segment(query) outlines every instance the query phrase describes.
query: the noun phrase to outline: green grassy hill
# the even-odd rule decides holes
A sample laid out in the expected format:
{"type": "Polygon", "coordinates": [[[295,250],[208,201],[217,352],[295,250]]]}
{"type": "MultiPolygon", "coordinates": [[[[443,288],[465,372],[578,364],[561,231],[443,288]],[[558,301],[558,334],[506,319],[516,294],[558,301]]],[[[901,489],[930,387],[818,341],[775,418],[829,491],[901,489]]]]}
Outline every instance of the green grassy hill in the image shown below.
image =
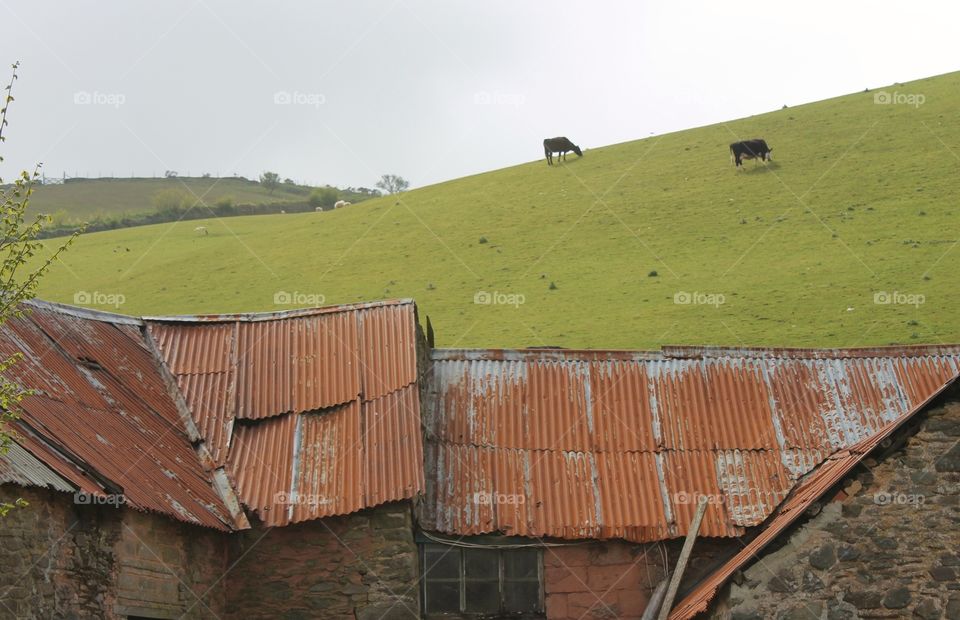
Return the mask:
{"type": "MultiPolygon", "coordinates": [[[[552,168],[539,161],[444,183],[332,212],[205,220],[209,236],[197,236],[194,221],[85,235],[43,283],[42,297],[72,303],[77,292],[124,295],[123,305],[98,307],[133,314],[197,313],[272,310],[295,307],[273,303],[280,292],[305,305],[324,299],[326,304],[411,296],[434,322],[440,346],[507,346],[558,345],[570,347],[651,348],[666,343],[804,346],[861,346],[874,344],[960,341],[960,279],[957,275],[960,197],[960,73],[884,88],[890,94],[923,94],[923,105],[874,103],[877,92],[859,93],[740,120],[597,149],[552,168]],[[763,136],[773,148],[775,162],[766,168],[749,162],[737,173],[728,159],[730,141],[763,136]],[[497,304],[474,303],[479,291],[498,294],[497,304]]],[[[570,136],[588,144],[589,136],[570,136]]]]}
{"type": "Polygon", "coordinates": [[[306,197],[289,193],[280,188],[271,193],[257,182],[239,178],[207,178],[191,177],[166,179],[140,178],[133,179],[113,178],[71,180],[62,184],[37,186],[30,202],[30,211],[36,213],[57,214],[57,219],[67,221],[81,221],[124,214],[135,214],[154,210],[153,197],[164,190],[176,190],[193,199],[201,198],[206,205],[213,205],[219,197],[232,196],[235,204],[259,204],[299,200],[303,201],[306,197]]]}

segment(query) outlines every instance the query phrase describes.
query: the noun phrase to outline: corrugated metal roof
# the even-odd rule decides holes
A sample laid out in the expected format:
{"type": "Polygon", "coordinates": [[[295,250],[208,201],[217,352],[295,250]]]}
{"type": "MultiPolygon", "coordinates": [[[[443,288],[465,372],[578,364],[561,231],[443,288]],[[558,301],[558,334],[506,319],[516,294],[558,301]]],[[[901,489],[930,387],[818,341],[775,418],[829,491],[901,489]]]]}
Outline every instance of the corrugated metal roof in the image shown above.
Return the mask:
{"type": "Polygon", "coordinates": [[[957,375],[960,346],[831,350],[669,348],[661,352],[537,350],[434,350],[425,423],[428,457],[427,496],[421,514],[427,527],[451,534],[476,534],[499,531],[507,534],[572,538],[621,537],[641,542],[685,535],[699,494],[712,498],[700,532],[706,536],[738,536],[766,519],[796,485],[798,480],[832,454],[873,436],[957,375]],[[484,504],[476,498],[501,498],[484,504]]]}
{"type": "Polygon", "coordinates": [[[198,428],[216,463],[228,465],[241,500],[271,526],[350,512],[388,501],[412,497],[423,489],[423,467],[417,375],[416,310],[412,302],[401,300],[262,315],[228,315],[147,319],[148,330],[178,384],[198,428]]]}
{"type": "Polygon", "coordinates": [[[68,492],[76,490],[74,486],[18,444],[11,442],[5,452],[0,452],[0,483],[14,483],[23,486],[36,486],[68,492]]]}
{"type": "Polygon", "coordinates": [[[194,449],[162,375],[162,367],[146,345],[141,328],[133,319],[75,309],[68,311],[54,304],[30,303],[24,316],[10,320],[0,327],[0,357],[22,352],[24,357],[7,372],[9,379],[36,391],[21,402],[21,420],[17,423],[22,447],[62,477],[86,492],[123,493],[126,504],[137,509],[159,512],[187,522],[223,529],[236,524],[214,487],[212,473],[206,470],[194,449]]]}
{"type": "Polygon", "coordinates": [[[707,610],[712,599],[733,573],[759,554],[761,550],[774,540],[815,502],[847,476],[852,469],[868,454],[876,448],[905,422],[956,381],[954,377],[929,394],[926,398],[916,403],[910,411],[887,424],[875,434],[851,446],[832,455],[819,467],[799,484],[758,535],[733,557],[703,580],[673,608],[669,617],[673,620],[685,620],[707,610]]]}

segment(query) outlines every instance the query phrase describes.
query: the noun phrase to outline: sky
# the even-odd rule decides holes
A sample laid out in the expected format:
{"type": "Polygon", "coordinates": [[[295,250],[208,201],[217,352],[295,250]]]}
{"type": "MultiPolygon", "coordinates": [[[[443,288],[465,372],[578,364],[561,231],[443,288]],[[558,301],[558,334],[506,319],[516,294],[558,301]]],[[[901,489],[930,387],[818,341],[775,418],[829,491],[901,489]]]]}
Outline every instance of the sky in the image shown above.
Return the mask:
{"type": "Polygon", "coordinates": [[[167,169],[181,174],[256,177],[266,169],[303,183],[372,187],[382,173],[399,174],[418,187],[541,158],[543,138],[564,135],[586,149],[713,123],[960,69],[956,29],[960,19],[960,2],[726,2],[482,1],[218,2],[213,0],[16,2],[0,0],[0,63],[22,62],[1,153],[0,174],[5,180],[40,161],[49,176],[162,176],[167,169]]]}

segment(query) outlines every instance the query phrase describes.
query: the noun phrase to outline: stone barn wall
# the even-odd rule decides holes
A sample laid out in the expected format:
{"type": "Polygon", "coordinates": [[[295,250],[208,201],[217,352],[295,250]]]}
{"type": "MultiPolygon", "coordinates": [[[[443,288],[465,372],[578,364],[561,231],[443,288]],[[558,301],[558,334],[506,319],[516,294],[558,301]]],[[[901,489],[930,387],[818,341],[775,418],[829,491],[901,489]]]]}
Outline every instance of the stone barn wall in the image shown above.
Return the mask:
{"type": "Polygon", "coordinates": [[[130,614],[161,618],[205,618],[225,613],[224,589],[215,580],[226,571],[226,534],[181,523],[160,515],[142,513],[128,508],[77,504],[71,494],[37,488],[25,488],[9,484],[0,487],[0,499],[7,502],[23,497],[30,506],[12,510],[0,525],[0,617],[35,618],[67,617],[82,618],[123,618],[130,614]]]}
{"type": "Polygon", "coordinates": [[[288,620],[324,617],[368,619],[420,618],[418,582],[419,572],[417,548],[414,541],[411,508],[407,501],[380,506],[346,516],[310,521],[274,529],[257,526],[250,530],[231,535],[228,617],[284,618],[288,620]]]}
{"type": "Polygon", "coordinates": [[[868,457],[845,484],[844,490],[815,517],[790,531],[786,544],[761,556],[757,562],[735,578],[726,595],[714,608],[713,617],[731,617],[738,620],[826,618],[832,620],[860,618],[915,618],[960,620],[960,419],[960,403],[956,389],[945,403],[936,404],[898,432],[878,462],[868,457]]]}

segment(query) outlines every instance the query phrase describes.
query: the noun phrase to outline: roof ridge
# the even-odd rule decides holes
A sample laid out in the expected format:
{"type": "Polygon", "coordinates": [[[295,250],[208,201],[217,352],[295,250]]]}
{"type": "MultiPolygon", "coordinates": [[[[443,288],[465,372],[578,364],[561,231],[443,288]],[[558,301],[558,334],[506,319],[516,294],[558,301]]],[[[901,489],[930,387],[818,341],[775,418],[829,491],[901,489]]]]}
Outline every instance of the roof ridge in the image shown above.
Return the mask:
{"type": "Polygon", "coordinates": [[[659,350],[597,349],[511,348],[435,348],[430,351],[431,361],[550,361],[569,362],[592,361],[633,361],[638,362],[686,359],[723,358],[754,359],[831,359],[905,357],[924,357],[942,355],[960,355],[960,344],[917,344],[913,345],[892,345],[869,347],[835,348],[745,347],[701,346],[697,345],[665,345],[659,350]]]}
{"type": "Polygon", "coordinates": [[[412,297],[364,302],[275,311],[216,314],[143,316],[142,321],[147,322],[168,322],[204,324],[230,322],[254,322],[278,320],[344,312],[350,312],[372,308],[413,305],[416,303],[412,297]]]}
{"type": "Polygon", "coordinates": [[[24,305],[48,310],[62,314],[84,319],[95,320],[112,323],[135,325],[142,325],[143,321],[138,317],[80,306],[65,304],[57,302],[52,302],[34,298],[24,302],[24,305]]]}

